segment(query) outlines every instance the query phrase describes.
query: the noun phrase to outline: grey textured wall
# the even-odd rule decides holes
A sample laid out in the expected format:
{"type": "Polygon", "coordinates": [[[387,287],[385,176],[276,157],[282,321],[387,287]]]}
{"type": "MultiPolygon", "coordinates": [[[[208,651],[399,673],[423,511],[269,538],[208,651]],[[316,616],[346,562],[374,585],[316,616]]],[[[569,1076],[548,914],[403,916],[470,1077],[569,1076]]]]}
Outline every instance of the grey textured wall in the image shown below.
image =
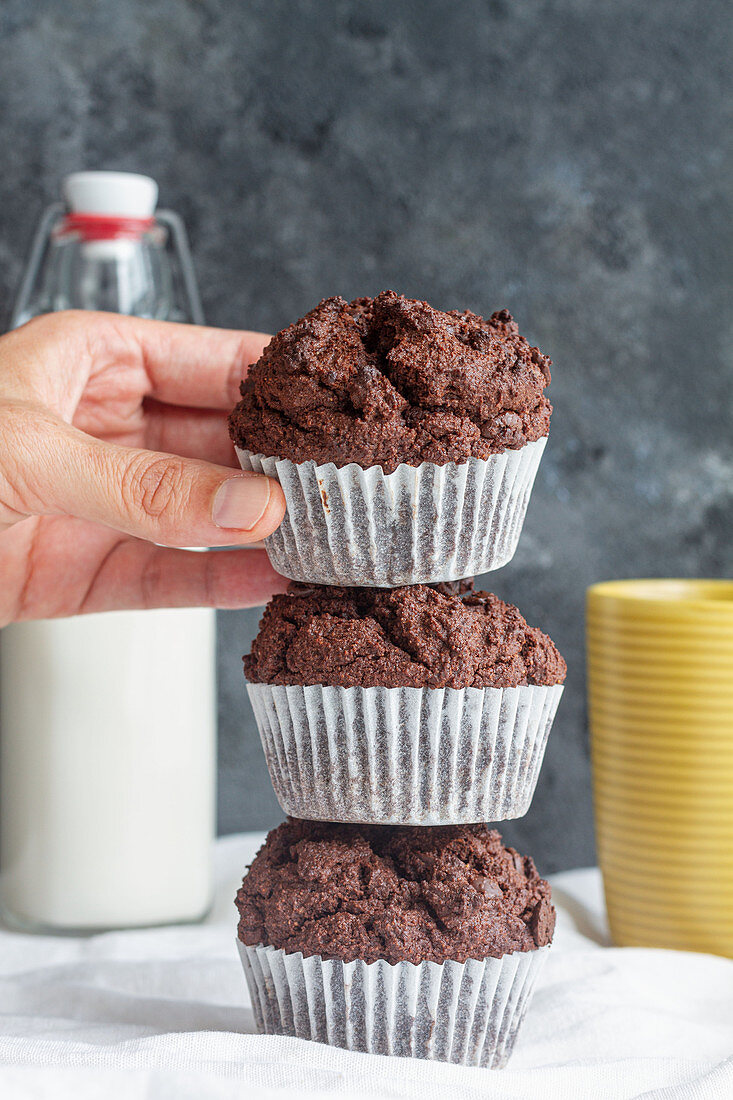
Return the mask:
{"type": "MultiPolygon", "coordinates": [[[[512,308],[523,330],[555,360],[553,428],[517,558],[490,583],[556,639],[572,670],[529,817],[505,827],[506,836],[535,853],[543,870],[589,862],[593,855],[585,721],[582,617],[584,587],[595,579],[633,575],[722,575],[731,570],[732,493],[729,261],[731,253],[730,7],[725,0],[532,0],[384,2],[241,0],[6,0],[2,3],[0,277],[6,296],[17,280],[32,224],[66,172],[86,166],[146,171],[160,180],[162,201],[183,213],[192,236],[208,319],[215,324],[276,330],[329,294],[370,294],[388,286],[443,307],[512,308]]],[[[259,616],[253,612],[221,615],[221,829],[272,825],[280,816],[266,775],[239,668],[259,616]]]]}

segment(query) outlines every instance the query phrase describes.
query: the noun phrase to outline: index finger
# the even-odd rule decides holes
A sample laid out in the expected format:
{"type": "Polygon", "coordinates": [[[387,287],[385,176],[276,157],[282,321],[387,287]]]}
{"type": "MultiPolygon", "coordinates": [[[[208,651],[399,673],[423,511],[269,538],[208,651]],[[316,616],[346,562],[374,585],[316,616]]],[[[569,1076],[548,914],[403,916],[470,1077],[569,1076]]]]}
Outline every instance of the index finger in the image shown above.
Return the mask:
{"type": "Polygon", "coordinates": [[[88,382],[109,372],[129,371],[136,397],[152,397],[167,404],[229,411],[239,398],[239,385],[249,366],[257,360],[270,339],[267,334],[158,321],[93,311],[71,311],[44,315],[3,336],[3,385],[8,394],[27,400],[40,397],[70,415],[88,382]],[[53,358],[54,370],[49,369],[49,358],[53,358]]]}
{"type": "MultiPolygon", "coordinates": [[[[239,398],[239,386],[248,369],[260,356],[272,337],[265,333],[224,329],[134,318],[115,317],[113,323],[127,350],[132,350],[142,364],[150,382],[149,396],[161,402],[183,406],[224,410],[230,410],[239,398]]],[[[114,347],[109,347],[106,356],[116,353],[114,347]]]]}
{"type": "Polygon", "coordinates": [[[142,321],[140,332],[140,347],[146,372],[153,385],[151,396],[166,403],[229,410],[238,400],[240,383],[249,368],[261,355],[271,338],[268,334],[153,321],[142,321]]]}

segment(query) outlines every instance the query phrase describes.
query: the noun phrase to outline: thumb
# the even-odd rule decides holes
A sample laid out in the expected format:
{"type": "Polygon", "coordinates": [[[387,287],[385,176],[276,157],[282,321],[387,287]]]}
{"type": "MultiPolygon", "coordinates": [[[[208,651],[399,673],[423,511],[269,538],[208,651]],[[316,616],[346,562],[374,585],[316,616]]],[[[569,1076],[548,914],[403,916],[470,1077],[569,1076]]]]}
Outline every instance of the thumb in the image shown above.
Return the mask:
{"type": "Polygon", "coordinates": [[[258,542],[280,526],[285,510],[284,496],[278,482],[264,476],[168,454],[114,445],[87,435],[47,411],[17,403],[3,414],[3,434],[0,443],[0,525],[31,515],[64,514],[96,522],[164,546],[210,546],[258,542]]]}

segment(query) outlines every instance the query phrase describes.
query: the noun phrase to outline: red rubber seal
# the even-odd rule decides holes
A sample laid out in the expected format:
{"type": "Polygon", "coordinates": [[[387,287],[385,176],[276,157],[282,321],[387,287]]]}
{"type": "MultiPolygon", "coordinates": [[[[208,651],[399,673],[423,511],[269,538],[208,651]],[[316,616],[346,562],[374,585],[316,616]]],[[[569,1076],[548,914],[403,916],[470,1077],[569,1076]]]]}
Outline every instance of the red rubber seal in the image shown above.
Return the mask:
{"type": "Polygon", "coordinates": [[[65,215],[55,232],[55,236],[70,233],[77,233],[86,241],[120,239],[138,239],[155,224],[155,218],[135,218],[78,213],[65,215]]]}

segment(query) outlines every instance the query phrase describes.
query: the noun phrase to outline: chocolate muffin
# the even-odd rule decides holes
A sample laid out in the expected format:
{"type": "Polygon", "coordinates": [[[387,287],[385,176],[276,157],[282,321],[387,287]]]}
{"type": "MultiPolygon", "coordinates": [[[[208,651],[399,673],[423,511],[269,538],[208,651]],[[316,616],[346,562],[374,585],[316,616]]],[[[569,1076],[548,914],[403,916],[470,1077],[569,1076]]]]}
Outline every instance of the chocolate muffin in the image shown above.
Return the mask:
{"type": "Polygon", "coordinates": [[[279,479],[288,505],[283,525],[265,541],[274,568],[292,579],[315,583],[386,587],[454,580],[501,567],[513,556],[548,432],[551,408],[544,391],[550,380],[550,360],[521,335],[506,309],[485,319],[468,311],[443,311],[386,290],[372,299],[327,298],[308,314],[275,336],[241,384],[241,399],[229,417],[229,428],[242,467],[279,479]]]}
{"type": "Polygon", "coordinates": [[[349,687],[507,688],[522,685],[563,684],[567,666],[551,639],[536,628],[529,626],[517,608],[484,591],[474,591],[471,583],[458,590],[420,585],[387,590],[291,584],[287,593],[275,596],[267,606],[250,654],[243,658],[245,674],[252,683],[326,685],[349,687]]]}
{"type": "Polygon", "coordinates": [[[462,462],[471,457],[483,459],[507,449],[517,449],[548,434],[551,407],[543,392],[550,381],[550,360],[522,336],[506,308],[485,319],[469,311],[444,311],[386,290],[373,299],[363,297],[349,303],[339,297],[331,297],[274,337],[241,386],[242,399],[230,416],[230,432],[235,443],[245,450],[302,462],[378,465],[388,474],[402,464],[462,462]]]}
{"type": "Polygon", "coordinates": [[[244,880],[235,900],[240,914],[238,945],[259,1030],[269,1033],[291,1035],[360,1051],[448,1061],[469,1065],[500,1066],[508,1059],[552,938],[555,917],[548,884],[539,876],[531,859],[503,846],[499,835],[485,826],[419,829],[344,826],[291,819],[270,833],[244,880]]]}
{"type": "Polygon", "coordinates": [[[529,808],[566,672],[566,664],[550,638],[527,623],[516,608],[465,583],[461,586],[411,586],[392,590],[294,585],[267,605],[250,654],[243,659],[247,685],[276,795],[286,813],[299,818],[379,824],[435,825],[497,821],[520,816],[529,808]]]}
{"type": "Polygon", "coordinates": [[[343,825],[290,819],[268,834],[235,899],[240,915],[238,935],[249,946],[260,944],[327,959],[423,963],[498,957],[517,951],[530,951],[551,942],[555,919],[549,884],[538,875],[532,859],[502,845],[499,833],[483,825],[425,829],[343,825]]]}

